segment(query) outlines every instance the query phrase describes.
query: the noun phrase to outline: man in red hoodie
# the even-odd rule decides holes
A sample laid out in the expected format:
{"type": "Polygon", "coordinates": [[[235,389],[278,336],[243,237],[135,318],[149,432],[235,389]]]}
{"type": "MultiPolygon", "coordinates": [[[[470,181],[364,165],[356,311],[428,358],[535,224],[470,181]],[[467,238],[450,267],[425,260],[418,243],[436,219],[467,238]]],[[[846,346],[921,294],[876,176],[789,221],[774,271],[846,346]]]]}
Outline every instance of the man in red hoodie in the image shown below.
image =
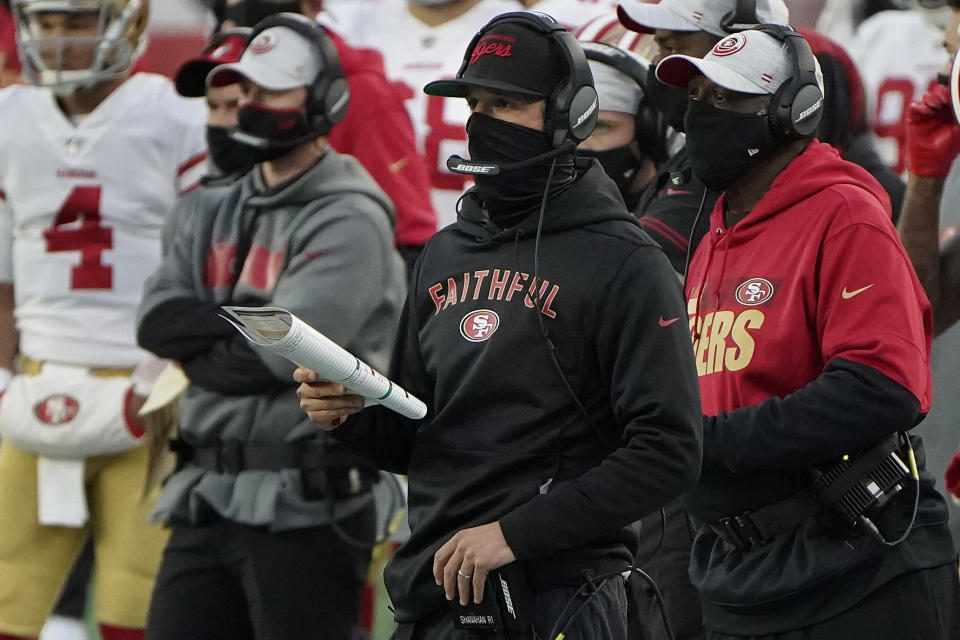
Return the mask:
{"type": "Polygon", "coordinates": [[[704,414],[704,464],[700,481],[687,497],[687,507],[699,524],[691,556],[690,576],[701,597],[708,640],[761,637],[767,640],[951,639],[960,637],[955,551],[946,524],[946,506],[925,471],[919,438],[895,437],[915,426],[930,408],[931,394],[929,363],[932,323],[929,305],[890,221],[889,197],[863,168],[840,159],[834,148],[813,139],[823,109],[822,76],[806,41],[787,27],[767,26],[727,36],[702,59],[673,55],[657,66],[658,80],[690,90],[685,125],[692,169],[704,184],[723,193],[710,215],[710,230],[694,255],[686,283],[690,329],[693,336],[704,414]],[[882,463],[895,468],[891,484],[871,476],[882,463]],[[865,501],[842,509],[854,489],[865,492],[865,501]]]}

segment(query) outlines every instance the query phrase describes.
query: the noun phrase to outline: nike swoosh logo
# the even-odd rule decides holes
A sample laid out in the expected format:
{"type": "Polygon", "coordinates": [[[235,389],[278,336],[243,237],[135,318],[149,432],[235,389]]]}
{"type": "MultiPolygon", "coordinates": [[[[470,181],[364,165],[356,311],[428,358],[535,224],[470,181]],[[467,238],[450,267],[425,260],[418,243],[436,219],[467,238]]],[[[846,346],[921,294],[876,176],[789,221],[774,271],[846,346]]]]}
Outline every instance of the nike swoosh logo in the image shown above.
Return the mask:
{"type": "Polygon", "coordinates": [[[388,165],[388,169],[392,172],[396,172],[403,168],[408,164],[409,160],[407,156],[388,165]]]}
{"type": "Polygon", "coordinates": [[[667,193],[668,196],[683,195],[689,195],[693,192],[683,190],[668,188],[667,193]]]}
{"type": "Polygon", "coordinates": [[[681,318],[677,317],[667,320],[663,320],[665,319],[660,315],[659,322],[660,327],[666,327],[678,321],[681,318]]]}
{"type": "Polygon", "coordinates": [[[841,293],[842,299],[849,299],[863,292],[872,287],[875,283],[863,287],[852,291],[848,291],[845,286],[841,293]]]}

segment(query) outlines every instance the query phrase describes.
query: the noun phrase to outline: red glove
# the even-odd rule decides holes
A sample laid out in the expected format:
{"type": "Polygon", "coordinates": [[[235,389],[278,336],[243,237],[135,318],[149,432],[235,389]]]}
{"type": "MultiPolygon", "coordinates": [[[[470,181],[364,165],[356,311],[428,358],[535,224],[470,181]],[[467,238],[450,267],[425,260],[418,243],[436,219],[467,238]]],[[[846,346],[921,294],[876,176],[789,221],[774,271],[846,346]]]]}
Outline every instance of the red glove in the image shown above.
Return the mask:
{"type": "Polygon", "coordinates": [[[960,127],[952,110],[949,87],[938,83],[919,100],[910,104],[906,117],[906,162],[909,172],[917,176],[936,178],[946,178],[954,159],[960,152],[960,127]]]}
{"type": "Polygon", "coordinates": [[[946,488],[955,499],[960,499],[960,452],[957,452],[949,464],[945,473],[945,484],[946,488]]]}

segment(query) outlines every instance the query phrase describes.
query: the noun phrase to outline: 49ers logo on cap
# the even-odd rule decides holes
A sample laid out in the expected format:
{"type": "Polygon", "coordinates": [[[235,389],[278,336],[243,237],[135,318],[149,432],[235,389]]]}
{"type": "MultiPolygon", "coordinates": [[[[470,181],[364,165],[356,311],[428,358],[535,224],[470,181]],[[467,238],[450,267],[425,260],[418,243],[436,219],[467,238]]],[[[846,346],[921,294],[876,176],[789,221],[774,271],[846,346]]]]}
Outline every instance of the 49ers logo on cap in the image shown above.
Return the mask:
{"type": "Polygon", "coordinates": [[[774,288],[771,282],[763,278],[752,278],[742,283],[736,290],[736,297],[737,301],[744,305],[751,306],[756,306],[762,304],[770,299],[774,292],[774,288]]]}
{"type": "Polygon", "coordinates": [[[715,45],[711,52],[714,56],[726,56],[735,53],[743,48],[746,42],[746,36],[742,33],[736,33],[722,40],[715,45]]]}
{"type": "Polygon", "coordinates": [[[499,317],[497,313],[493,311],[484,309],[475,311],[469,313],[461,320],[460,327],[461,335],[467,340],[471,342],[481,342],[490,338],[497,329],[499,325],[499,317]]]}
{"type": "Polygon", "coordinates": [[[512,43],[515,42],[515,38],[505,35],[491,34],[484,37],[476,46],[471,55],[469,63],[471,65],[475,63],[482,57],[486,55],[495,55],[499,57],[512,57],[512,43]]]}
{"type": "Polygon", "coordinates": [[[267,53],[275,47],[277,43],[277,37],[275,33],[263,32],[254,39],[249,46],[250,53],[259,55],[267,53]]]}
{"type": "Polygon", "coordinates": [[[79,412],[79,402],[74,398],[70,396],[62,394],[54,394],[43,399],[34,406],[34,412],[37,418],[44,423],[54,426],[62,425],[71,421],[79,412]]]}

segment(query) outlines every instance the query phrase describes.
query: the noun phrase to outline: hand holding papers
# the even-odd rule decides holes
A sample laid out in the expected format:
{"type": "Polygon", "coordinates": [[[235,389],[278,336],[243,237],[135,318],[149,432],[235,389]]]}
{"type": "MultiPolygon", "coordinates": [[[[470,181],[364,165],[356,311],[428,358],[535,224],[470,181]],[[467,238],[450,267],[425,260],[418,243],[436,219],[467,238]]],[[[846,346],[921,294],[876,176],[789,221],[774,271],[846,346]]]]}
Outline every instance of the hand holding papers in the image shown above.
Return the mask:
{"type": "Polygon", "coordinates": [[[350,392],[364,397],[409,418],[418,419],[426,416],[426,407],[424,403],[324,336],[288,311],[274,307],[248,307],[222,306],[228,316],[223,316],[232,324],[250,341],[290,360],[296,364],[308,367],[318,373],[321,378],[344,385],[350,392]]]}

